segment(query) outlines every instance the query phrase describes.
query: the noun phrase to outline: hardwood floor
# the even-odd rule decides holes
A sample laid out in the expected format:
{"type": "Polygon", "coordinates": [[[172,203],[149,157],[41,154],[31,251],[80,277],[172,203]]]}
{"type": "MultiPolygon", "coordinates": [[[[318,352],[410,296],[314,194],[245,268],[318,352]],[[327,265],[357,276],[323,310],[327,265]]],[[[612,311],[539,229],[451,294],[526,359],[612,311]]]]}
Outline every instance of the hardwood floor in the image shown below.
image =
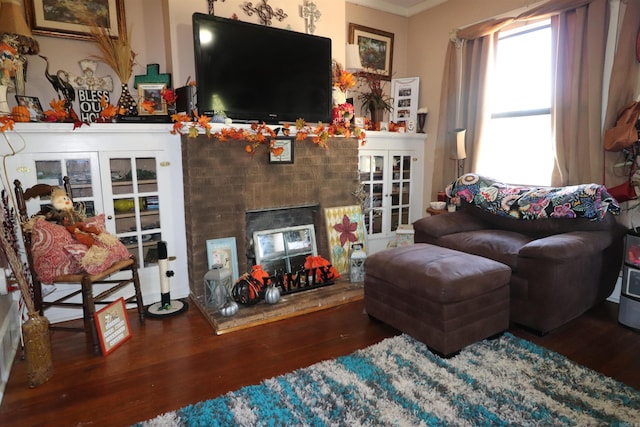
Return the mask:
{"type": "MultiPolygon", "coordinates": [[[[214,335],[212,328],[193,304],[186,313],[164,319],[148,319],[144,326],[139,325],[135,313],[130,313],[132,338],[106,357],[94,356],[88,351],[84,334],[52,330],[52,342],[55,372],[53,378],[43,385],[33,389],[27,387],[24,360],[16,358],[0,409],[0,426],[127,426],[198,401],[212,398],[249,384],[327,359],[346,354],[399,333],[380,322],[371,319],[364,313],[362,300],[337,307],[219,336],[214,335]]],[[[604,303],[574,321],[551,333],[541,337],[517,327],[510,328],[512,333],[565,355],[575,361],[614,378],[640,390],[640,372],[637,357],[640,352],[640,333],[617,324],[617,304],[604,303]]]]}

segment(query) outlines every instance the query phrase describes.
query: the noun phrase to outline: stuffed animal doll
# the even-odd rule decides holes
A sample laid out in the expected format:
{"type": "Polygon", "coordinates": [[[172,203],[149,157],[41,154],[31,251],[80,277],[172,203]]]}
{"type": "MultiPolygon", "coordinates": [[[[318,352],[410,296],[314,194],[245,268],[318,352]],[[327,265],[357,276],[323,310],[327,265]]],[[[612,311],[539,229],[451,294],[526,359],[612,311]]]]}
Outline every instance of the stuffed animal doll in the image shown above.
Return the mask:
{"type": "Polygon", "coordinates": [[[64,226],[71,225],[86,219],[86,216],[81,212],[75,209],[72,201],[63,188],[55,188],[51,194],[51,198],[53,209],[51,209],[45,213],[45,217],[48,221],[57,223],[64,226]]]}
{"type": "Polygon", "coordinates": [[[65,227],[75,238],[79,242],[90,248],[95,242],[96,237],[101,234],[98,229],[85,223],[86,217],[82,209],[76,210],[71,199],[62,188],[57,188],[52,191],[51,197],[53,209],[46,213],[45,217],[48,221],[55,222],[65,227]]]}

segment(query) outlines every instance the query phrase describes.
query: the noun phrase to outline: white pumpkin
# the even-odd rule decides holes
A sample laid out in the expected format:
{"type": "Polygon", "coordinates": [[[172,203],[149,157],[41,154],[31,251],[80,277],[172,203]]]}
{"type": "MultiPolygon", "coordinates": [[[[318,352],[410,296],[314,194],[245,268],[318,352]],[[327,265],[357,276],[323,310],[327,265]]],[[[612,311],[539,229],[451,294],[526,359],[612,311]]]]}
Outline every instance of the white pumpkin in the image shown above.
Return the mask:
{"type": "Polygon", "coordinates": [[[279,301],[280,297],[280,292],[277,286],[270,286],[266,289],[264,300],[269,304],[275,304],[279,301]]]}

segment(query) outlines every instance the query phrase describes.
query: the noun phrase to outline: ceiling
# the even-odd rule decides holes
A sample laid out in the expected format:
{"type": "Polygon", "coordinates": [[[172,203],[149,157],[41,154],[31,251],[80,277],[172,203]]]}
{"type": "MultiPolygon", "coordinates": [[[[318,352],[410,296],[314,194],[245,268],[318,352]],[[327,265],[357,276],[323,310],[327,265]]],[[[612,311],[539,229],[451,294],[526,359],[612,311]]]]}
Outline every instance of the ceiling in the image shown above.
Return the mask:
{"type": "Polygon", "coordinates": [[[448,0],[346,0],[347,2],[360,5],[403,16],[411,16],[443,3],[448,0]]]}

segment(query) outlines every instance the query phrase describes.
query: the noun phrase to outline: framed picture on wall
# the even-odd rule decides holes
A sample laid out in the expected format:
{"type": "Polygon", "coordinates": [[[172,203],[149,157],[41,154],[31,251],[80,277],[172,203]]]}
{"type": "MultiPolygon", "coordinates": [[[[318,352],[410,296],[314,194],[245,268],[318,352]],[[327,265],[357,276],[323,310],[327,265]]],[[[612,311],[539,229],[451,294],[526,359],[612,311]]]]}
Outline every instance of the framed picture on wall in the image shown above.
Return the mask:
{"type": "Polygon", "coordinates": [[[99,27],[108,29],[111,36],[117,38],[122,33],[126,32],[124,0],[88,0],[72,2],[74,7],[68,7],[70,2],[65,0],[24,0],[25,11],[27,22],[31,29],[33,34],[78,39],[91,39],[90,28],[86,21],[87,16],[96,17],[96,23],[99,27]]]}
{"type": "Polygon", "coordinates": [[[391,96],[394,102],[392,114],[392,121],[400,126],[404,126],[408,132],[416,132],[417,113],[419,98],[419,77],[410,77],[412,78],[393,79],[391,83],[391,96]]]}
{"type": "Polygon", "coordinates": [[[391,80],[392,72],[393,52],[394,34],[384,31],[352,23],[349,23],[349,44],[358,44],[361,62],[364,68],[364,73],[380,74],[384,80],[391,80]]]}
{"type": "Polygon", "coordinates": [[[269,163],[282,164],[294,164],[294,137],[283,137],[279,136],[274,139],[273,143],[273,147],[274,151],[269,150],[269,163]]]}

